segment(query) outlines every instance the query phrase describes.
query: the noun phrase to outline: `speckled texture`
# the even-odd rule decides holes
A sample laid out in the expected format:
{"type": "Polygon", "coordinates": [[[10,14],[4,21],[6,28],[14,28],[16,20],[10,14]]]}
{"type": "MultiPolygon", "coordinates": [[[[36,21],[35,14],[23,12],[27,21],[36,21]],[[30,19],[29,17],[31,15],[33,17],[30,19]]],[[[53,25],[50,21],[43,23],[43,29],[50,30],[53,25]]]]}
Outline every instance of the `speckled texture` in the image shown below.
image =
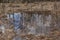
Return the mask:
{"type": "Polygon", "coordinates": [[[60,40],[60,5],[59,7],[60,2],[37,2],[35,3],[0,3],[0,40],[60,40]]]}

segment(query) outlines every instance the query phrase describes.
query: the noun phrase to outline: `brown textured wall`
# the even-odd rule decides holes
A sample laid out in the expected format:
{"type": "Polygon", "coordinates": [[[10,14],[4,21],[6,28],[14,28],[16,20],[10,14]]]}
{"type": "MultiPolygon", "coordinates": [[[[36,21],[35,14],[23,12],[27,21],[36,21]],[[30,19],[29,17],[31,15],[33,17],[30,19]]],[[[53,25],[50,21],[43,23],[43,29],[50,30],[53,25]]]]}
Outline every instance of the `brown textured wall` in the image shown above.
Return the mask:
{"type": "Polygon", "coordinates": [[[1,7],[0,5],[0,14],[4,8],[5,13],[6,12],[15,12],[26,11],[24,12],[33,11],[49,11],[54,12],[55,10],[55,12],[60,10],[60,5],[59,7],[60,2],[42,2],[38,3],[27,3],[29,4],[25,3],[0,3],[1,7]],[[3,5],[4,7],[5,8],[2,7],[3,5]]]}
{"type": "MultiPolygon", "coordinates": [[[[24,3],[0,3],[0,18],[1,18],[0,22],[4,22],[2,23],[3,25],[2,27],[7,27],[5,28],[5,33],[0,32],[0,40],[12,40],[14,37],[17,36],[17,34],[14,32],[13,28],[14,26],[10,24],[10,21],[6,19],[5,19],[6,14],[9,14],[9,13],[12,14],[12,13],[16,13],[16,12],[22,12],[22,14],[24,13],[24,16],[22,16],[26,18],[26,20],[29,19],[30,20],[31,19],[31,16],[32,14],[34,14],[34,13],[36,14],[35,17],[38,15],[39,17],[36,18],[35,20],[39,20],[38,23],[36,22],[36,25],[38,25],[40,21],[40,19],[39,18],[43,18],[44,19],[44,25],[46,21],[46,24],[48,26],[47,23],[49,23],[49,18],[51,17],[49,15],[51,15],[52,17],[51,19],[52,19],[52,21],[50,21],[51,22],[50,29],[51,32],[49,33],[49,35],[44,35],[44,34],[41,35],[38,33],[40,29],[38,28],[38,26],[36,26],[37,30],[38,30],[37,34],[39,34],[39,35],[32,35],[32,34],[28,34],[28,31],[27,34],[23,34],[26,33],[25,31],[29,30],[27,29],[27,30],[26,29],[22,30],[22,31],[21,30],[18,30],[20,32],[21,31],[21,34],[20,33],[18,35],[19,38],[21,38],[21,40],[60,40],[60,6],[59,6],[60,5],[60,2],[40,2],[40,3],[28,3],[28,4],[27,3],[24,4],[24,3]],[[48,19],[46,18],[47,15],[48,19]],[[25,13],[26,11],[27,13],[25,13]],[[30,13],[32,13],[31,15],[30,13]],[[8,25],[9,23],[10,25],[8,25]],[[42,15],[42,17],[41,16],[42,15]],[[2,16],[4,16],[2,17],[2,16]],[[8,28],[8,27],[10,27],[8,28]],[[28,14],[27,14],[28,13],[28,14]],[[3,15],[4,14],[4,15],[3,15]],[[5,16],[4,15],[5,15],[5,16]],[[37,19],[38,18],[38,19],[37,19]],[[47,19],[47,20],[46,20],[47,19]]],[[[33,26],[34,28],[31,29],[34,29],[36,27],[34,26],[35,24],[33,23],[33,21],[32,21],[32,24],[30,24],[30,22],[24,21],[28,23],[24,26],[29,27],[30,26],[30,27],[33,26]]],[[[45,28],[45,26],[43,26],[43,29],[45,28]]],[[[46,30],[48,30],[47,28],[46,30]]],[[[45,31],[44,29],[43,31],[45,31]]],[[[12,20],[12,19],[9,19],[12,20]]],[[[1,24],[1,23],[0,23],[1,24]]]]}
{"type": "Polygon", "coordinates": [[[27,3],[29,4],[25,3],[0,3],[1,7],[0,5],[0,10],[2,10],[3,9],[2,5],[4,5],[4,8],[5,12],[7,12],[12,11],[10,12],[15,11],[13,12],[22,11],[52,11],[59,10],[58,6],[59,8],[59,2],[41,2],[39,3],[27,3]],[[56,9],[56,7],[57,7],[57,8],[56,9]]]}

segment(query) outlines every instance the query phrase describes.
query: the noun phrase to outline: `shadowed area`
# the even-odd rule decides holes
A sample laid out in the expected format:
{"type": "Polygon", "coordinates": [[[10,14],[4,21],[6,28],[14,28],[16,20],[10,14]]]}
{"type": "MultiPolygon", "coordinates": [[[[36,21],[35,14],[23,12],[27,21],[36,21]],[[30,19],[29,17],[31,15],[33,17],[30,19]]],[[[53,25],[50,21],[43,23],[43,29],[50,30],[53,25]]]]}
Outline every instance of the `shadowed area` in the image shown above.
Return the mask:
{"type": "Polygon", "coordinates": [[[27,3],[25,2],[29,3],[38,2],[43,2],[48,1],[52,2],[56,1],[60,1],[60,0],[0,0],[0,3],[19,3],[17,2],[23,3],[27,3]]]}

